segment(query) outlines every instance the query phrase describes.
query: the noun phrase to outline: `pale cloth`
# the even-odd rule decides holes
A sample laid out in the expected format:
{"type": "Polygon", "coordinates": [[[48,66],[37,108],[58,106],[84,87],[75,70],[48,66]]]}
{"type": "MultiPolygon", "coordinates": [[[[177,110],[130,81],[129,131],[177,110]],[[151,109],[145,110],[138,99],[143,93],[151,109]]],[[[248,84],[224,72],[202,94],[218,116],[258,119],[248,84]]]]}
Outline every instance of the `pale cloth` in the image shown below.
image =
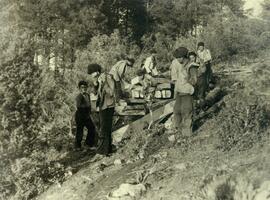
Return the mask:
{"type": "Polygon", "coordinates": [[[148,56],[150,57],[147,57],[144,63],[143,67],[146,71],[148,75],[149,74],[153,76],[154,76],[158,75],[158,71],[157,71],[154,61],[154,57],[152,56],[148,56]]]}
{"type": "Polygon", "coordinates": [[[189,68],[185,66],[188,64],[186,63],[182,64],[176,59],[174,59],[170,67],[171,69],[171,80],[174,81],[175,81],[175,93],[188,94],[192,95],[194,92],[194,88],[188,81],[189,77],[188,76],[188,72],[189,68]]]}
{"type": "Polygon", "coordinates": [[[201,51],[199,49],[197,52],[198,56],[203,62],[207,62],[212,60],[212,57],[210,51],[207,49],[205,49],[201,51]]]}

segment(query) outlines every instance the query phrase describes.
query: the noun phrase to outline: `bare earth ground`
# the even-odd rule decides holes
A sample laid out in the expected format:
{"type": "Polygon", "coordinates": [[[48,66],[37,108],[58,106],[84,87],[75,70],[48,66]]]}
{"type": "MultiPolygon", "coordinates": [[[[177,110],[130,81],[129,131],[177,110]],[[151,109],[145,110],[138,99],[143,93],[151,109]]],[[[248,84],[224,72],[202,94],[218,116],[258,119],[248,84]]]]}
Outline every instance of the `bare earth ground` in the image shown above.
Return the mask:
{"type": "MultiPolygon", "coordinates": [[[[143,156],[139,156],[143,146],[139,144],[139,140],[132,140],[110,157],[100,159],[96,157],[81,161],[83,168],[73,175],[70,171],[69,177],[63,184],[55,184],[37,198],[39,200],[75,200],[116,199],[121,200],[125,199],[178,200],[197,200],[201,199],[208,200],[214,199],[221,200],[261,200],[270,199],[270,156],[269,129],[268,134],[252,147],[247,150],[241,150],[233,149],[229,151],[223,151],[216,147],[220,145],[220,138],[217,133],[218,125],[215,116],[205,122],[196,132],[195,136],[179,143],[169,141],[168,138],[171,134],[171,130],[167,130],[157,127],[161,132],[156,135],[144,132],[152,143],[147,146],[143,156]],[[112,192],[119,188],[122,183],[139,184],[143,184],[146,190],[133,196],[127,194],[120,197],[112,197],[112,192]]],[[[256,86],[257,82],[253,75],[243,75],[241,73],[234,78],[252,89],[251,85],[256,86]]],[[[262,87],[258,89],[259,86],[253,89],[253,95],[263,95],[266,102],[270,99],[268,96],[270,87],[262,87]]],[[[258,63],[247,66],[252,70],[258,66],[258,63]]],[[[270,60],[265,60],[265,67],[270,67],[270,60]]]]}

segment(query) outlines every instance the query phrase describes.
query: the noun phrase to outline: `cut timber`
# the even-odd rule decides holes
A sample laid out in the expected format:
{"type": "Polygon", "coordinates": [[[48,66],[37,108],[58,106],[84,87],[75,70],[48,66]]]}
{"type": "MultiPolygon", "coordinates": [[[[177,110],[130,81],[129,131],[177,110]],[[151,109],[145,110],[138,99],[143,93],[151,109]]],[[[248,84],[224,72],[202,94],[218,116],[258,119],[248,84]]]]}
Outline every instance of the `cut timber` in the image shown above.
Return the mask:
{"type": "Polygon", "coordinates": [[[221,100],[221,101],[215,104],[210,108],[208,110],[203,112],[199,114],[194,116],[193,121],[193,131],[196,131],[207,119],[211,118],[217,114],[215,113],[218,113],[225,105],[224,101],[221,100]]]}
{"type": "Polygon", "coordinates": [[[240,74],[238,73],[242,74],[240,73],[247,74],[251,74],[252,72],[252,70],[250,69],[227,69],[222,71],[216,72],[215,73],[215,74],[220,75],[227,75],[240,74]]]}
{"type": "Polygon", "coordinates": [[[131,98],[133,99],[128,99],[126,100],[127,104],[146,104],[146,100],[144,99],[135,99],[131,98]]]}
{"type": "Polygon", "coordinates": [[[144,128],[151,123],[152,120],[153,122],[153,123],[167,115],[173,112],[174,101],[171,101],[164,106],[163,106],[157,109],[152,112],[152,118],[150,114],[148,114],[141,118],[119,129],[113,132],[112,136],[113,138],[113,143],[116,144],[120,142],[123,138],[131,133],[137,132],[135,133],[141,133],[144,128]]]}
{"type": "Polygon", "coordinates": [[[166,78],[154,78],[154,80],[157,84],[170,83],[171,83],[171,80],[166,78]]]}
{"type": "Polygon", "coordinates": [[[225,106],[225,105],[224,101],[221,101],[213,105],[212,106],[212,107],[208,109],[209,110],[203,112],[198,115],[195,116],[193,120],[196,121],[201,120],[207,118],[211,115],[215,114],[216,113],[224,106],[225,106]]]}
{"type": "Polygon", "coordinates": [[[158,90],[156,91],[155,92],[154,98],[155,97],[157,99],[167,99],[172,98],[172,94],[171,90],[158,90]]]}
{"type": "Polygon", "coordinates": [[[143,116],[147,113],[146,112],[145,110],[122,110],[117,112],[118,115],[127,116],[143,116]]]}
{"type": "Polygon", "coordinates": [[[158,84],[157,86],[157,90],[170,89],[172,88],[170,87],[172,87],[170,83],[161,83],[163,84],[158,84]]]}
{"type": "Polygon", "coordinates": [[[215,88],[208,93],[205,99],[200,105],[201,108],[211,107],[213,105],[217,102],[221,100],[226,94],[226,92],[219,87],[217,87],[215,88]]]}
{"type": "Polygon", "coordinates": [[[162,94],[161,91],[156,91],[154,96],[156,97],[154,98],[162,98],[162,94]]]}
{"type": "Polygon", "coordinates": [[[123,110],[125,111],[132,110],[144,110],[145,108],[145,106],[141,104],[137,105],[131,105],[125,106],[123,110]]]}

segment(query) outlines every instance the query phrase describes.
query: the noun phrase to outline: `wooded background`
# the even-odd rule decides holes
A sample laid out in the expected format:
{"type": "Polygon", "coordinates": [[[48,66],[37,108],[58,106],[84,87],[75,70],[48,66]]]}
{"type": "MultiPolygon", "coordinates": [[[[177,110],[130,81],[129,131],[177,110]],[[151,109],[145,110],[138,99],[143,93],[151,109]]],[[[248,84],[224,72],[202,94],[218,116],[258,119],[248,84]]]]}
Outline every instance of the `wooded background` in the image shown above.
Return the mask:
{"type": "Polygon", "coordinates": [[[153,48],[157,52],[158,68],[163,71],[168,70],[172,57],[172,51],[181,45],[185,46],[194,51],[198,42],[203,40],[212,53],[215,63],[239,61],[244,64],[251,58],[255,58],[264,50],[270,47],[270,0],[265,0],[262,5],[263,10],[259,18],[249,18],[243,8],[244,2],[239,0],[91,0],[0,0],[0,45],[1,49],[0,60],[0,100],[1,104],[0,115],[1,120],[0,131],[0,198],[9,199],[12,195],[14,199],[31,199],[45,189],[48,185],[57,180],[56,171],[62,170],[53,164],[63,152],[68,151],[74,139],[69,130],[71,119],[75,109],[74,100],[78,79],[89,79],[86,75],[86,65],[90,62],[98,62],[107,70],[118,60],[130,55],[136,59],[135,69],[139,67],[142,62],[153,48]]]}

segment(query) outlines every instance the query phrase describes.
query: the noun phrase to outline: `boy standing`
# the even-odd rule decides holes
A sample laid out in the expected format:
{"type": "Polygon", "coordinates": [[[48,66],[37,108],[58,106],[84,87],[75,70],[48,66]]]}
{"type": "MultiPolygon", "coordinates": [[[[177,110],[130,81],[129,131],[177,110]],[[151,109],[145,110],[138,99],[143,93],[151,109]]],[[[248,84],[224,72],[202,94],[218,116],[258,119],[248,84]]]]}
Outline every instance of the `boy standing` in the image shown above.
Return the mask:
{"type": "Polygon", "coordinates": [[[95,127],[90,116],[91,112],[90,96],[87,92],[87,89],[88,85],[86,81],[79,81],[78,85],[80,92],[77,96],[76,99],[76,105],[77,109],[75,114],[76,128],[76,133],[75,148],[80,149],[81,147],[81,143],[83,136],[83,131],[84,127],[86,127],[88,131],[88,133],[85,142],[86,145],[92,148],[94,147],[95,137],[96,132],[95,131],[95,127]]]}
{"type": "Polygon", "coordinates": [[[212,78],[212,74],[211,63],[212,59],[211,54],[209,50],[205,48],[205,44],[203,42],[199,42],[198,44],[198,48],[197,52],[198,56],[204,65],[205,65],[206,69],[205,76],[206,74],[206,80],[207,90],[209,86],[209,84],[212,78]]]}

